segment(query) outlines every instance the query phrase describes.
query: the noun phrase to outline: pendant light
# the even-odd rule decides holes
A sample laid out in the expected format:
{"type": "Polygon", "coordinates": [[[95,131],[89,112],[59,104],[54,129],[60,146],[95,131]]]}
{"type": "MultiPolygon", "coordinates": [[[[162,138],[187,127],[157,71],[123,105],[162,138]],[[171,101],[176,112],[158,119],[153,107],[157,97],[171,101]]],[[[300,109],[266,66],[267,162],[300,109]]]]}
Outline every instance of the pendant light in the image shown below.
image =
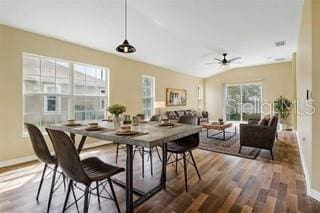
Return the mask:
{"type": "Polygon", "coordinates": [[[127,0],[125,0],[125,39],[122,44],[121,44],[115,49],[119,52],[124,53],[132,53],[136,51],[136,49],[131,45],[129,43],[127,39],[127,0]]]}

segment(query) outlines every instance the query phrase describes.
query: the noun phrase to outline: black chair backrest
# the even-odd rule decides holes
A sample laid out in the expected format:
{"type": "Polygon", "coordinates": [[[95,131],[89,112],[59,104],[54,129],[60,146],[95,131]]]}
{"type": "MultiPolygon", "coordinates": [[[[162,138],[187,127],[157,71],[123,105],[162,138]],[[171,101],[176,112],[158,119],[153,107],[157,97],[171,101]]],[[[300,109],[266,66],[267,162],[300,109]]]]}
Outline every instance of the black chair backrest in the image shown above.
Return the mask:
{"type": "MultiPolygon", "coordinates": [[[[184,138],[180,139],[178,139],[179,142],[184,143],[188,146],[195,148],[199,145],[200,141],[200,134],[193,134],[195,135],[188,136],[184,138]]],[[[180,116],[178,122],[179,123],[181,123],[191,125],[198,125],[198,116],[192,116],[188,115],[190,116],[180,116]]]]}
{"type": "Polygon", "coordinates": [[[39,160],[45,163],[52,164],[56,164],[57,162],[54,156],[51,155],[49,151],[48,147],[44,138],[40,130],[37,126],[34,125],[29,123],[26,123],[24,124],[28,132],[32,145],[34,151],[39,160]]]}
{"type": "Polygon", "coordinates": [[[91,182],[89,178],[84,171],[78,154],[76,149],[70,137],[65,133],[61,131],[50,129],[48,128],[46,129],[53,143],[54,148],[56,153],[59,165],[62,169],[66,175],[76,182],[82,183],[86,185],[90,183],[91,182]]]}
{"type": "Polygon", "coordinates": [[[145,120],[145,115],[143,114],[138,114],[135,116],[139,117],[140,120],[145,120]]]}
{"type": "Polygon", "coordinates": [[[154,121],[159,122],[161,118],[161,116],[159,115],[153,115],[150,119],[149,121],[154,121]]]}
{"type": "Polygon", "coordinates": [[[180,123],[192,125],[198,125],[198,119],[200,119],[196,116],[186,115],[188,116],[180,116],[178,120],[178,123],[180,123]]]}

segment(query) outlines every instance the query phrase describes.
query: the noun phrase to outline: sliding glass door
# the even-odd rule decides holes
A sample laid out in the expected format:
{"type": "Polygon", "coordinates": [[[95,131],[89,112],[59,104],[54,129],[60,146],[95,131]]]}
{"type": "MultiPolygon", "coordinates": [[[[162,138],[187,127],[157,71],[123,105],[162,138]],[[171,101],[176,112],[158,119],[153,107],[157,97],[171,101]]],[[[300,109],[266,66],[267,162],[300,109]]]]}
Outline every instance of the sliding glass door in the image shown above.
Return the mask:
{"type": "Polygon", "coordinates": [[[261,115],[262,85],[257,83],[253,84],[246,84],[226,85],[225,107],[224,105],[225,113],[225,119],[228,121],[246,121],[250,118],[254,117],[255,118],[259,118],[261,115]]]}

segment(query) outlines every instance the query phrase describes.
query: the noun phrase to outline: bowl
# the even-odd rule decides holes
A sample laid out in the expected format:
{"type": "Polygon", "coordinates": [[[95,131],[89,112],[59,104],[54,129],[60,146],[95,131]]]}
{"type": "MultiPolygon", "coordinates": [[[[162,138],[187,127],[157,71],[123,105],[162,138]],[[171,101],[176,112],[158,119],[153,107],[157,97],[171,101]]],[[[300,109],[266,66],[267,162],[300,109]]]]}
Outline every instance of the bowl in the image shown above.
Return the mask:
{"type": "Polygon", "coordinates": [[[68,124],[73,125],[71,124],[75,124],[75,120],[73,119],[69,119],[71,120],[67,120],[68,124]]]}
{"type": "Polygon", "coordinates": [[[97,123],[90,123],[87,125],[91,128],[96,128],[100,125],[97,123]]]}
{"type": "Polygon", "coordinates": [[[168,124],[169,123],[169,119],[162,119],[160,123],[163,124],[168,124]]]}
{"type": "Polygon", "coordinates": [[[122,126],[119,128],[119,132],[123,132],[121,133],[126,132],[130,132],[131,130],[131,126],[122,126]]]}

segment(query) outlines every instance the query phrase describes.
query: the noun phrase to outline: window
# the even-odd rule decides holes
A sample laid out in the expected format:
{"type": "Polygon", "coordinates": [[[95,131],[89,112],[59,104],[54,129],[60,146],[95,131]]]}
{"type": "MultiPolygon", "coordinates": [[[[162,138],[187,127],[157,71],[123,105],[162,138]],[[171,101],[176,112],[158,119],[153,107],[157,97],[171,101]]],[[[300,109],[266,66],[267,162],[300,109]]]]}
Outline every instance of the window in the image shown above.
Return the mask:
{"type": "Polygon", "coordinates": [[[154,109],[155,91],[155,78],[151,76],[143,75],[142,78],[142,100],[143,112],[146,118],[147,119],[151,117],[154,113],[154,109]]]}
{"type": "Polygon", "coordinates": [[[197,103],[198,111],[202,111],[203,109],[203,88],[201,86],[197,86],[197,103]]]}
{"type": "Polygon", "coordinates": [[[252,116],[256,117],[260,117],[261,115],[262,88],[261,84],[255,84],[250,84],[228,85],[226,87],[225,110],[225,119],[229,121],[246,121],[252,116]]]}
{"type": "Polygon", "coordinates": [[[60,123],[64,122],[68,119],[85,120],[103,119],[107,102],[107,71],[103,68],[90,65],[85,65],[62,60],[27,54],[23,54],[23,83],[24,105],[24,122],[33,123],[43,130],[47,126],[51,124],[60,123]]]}

